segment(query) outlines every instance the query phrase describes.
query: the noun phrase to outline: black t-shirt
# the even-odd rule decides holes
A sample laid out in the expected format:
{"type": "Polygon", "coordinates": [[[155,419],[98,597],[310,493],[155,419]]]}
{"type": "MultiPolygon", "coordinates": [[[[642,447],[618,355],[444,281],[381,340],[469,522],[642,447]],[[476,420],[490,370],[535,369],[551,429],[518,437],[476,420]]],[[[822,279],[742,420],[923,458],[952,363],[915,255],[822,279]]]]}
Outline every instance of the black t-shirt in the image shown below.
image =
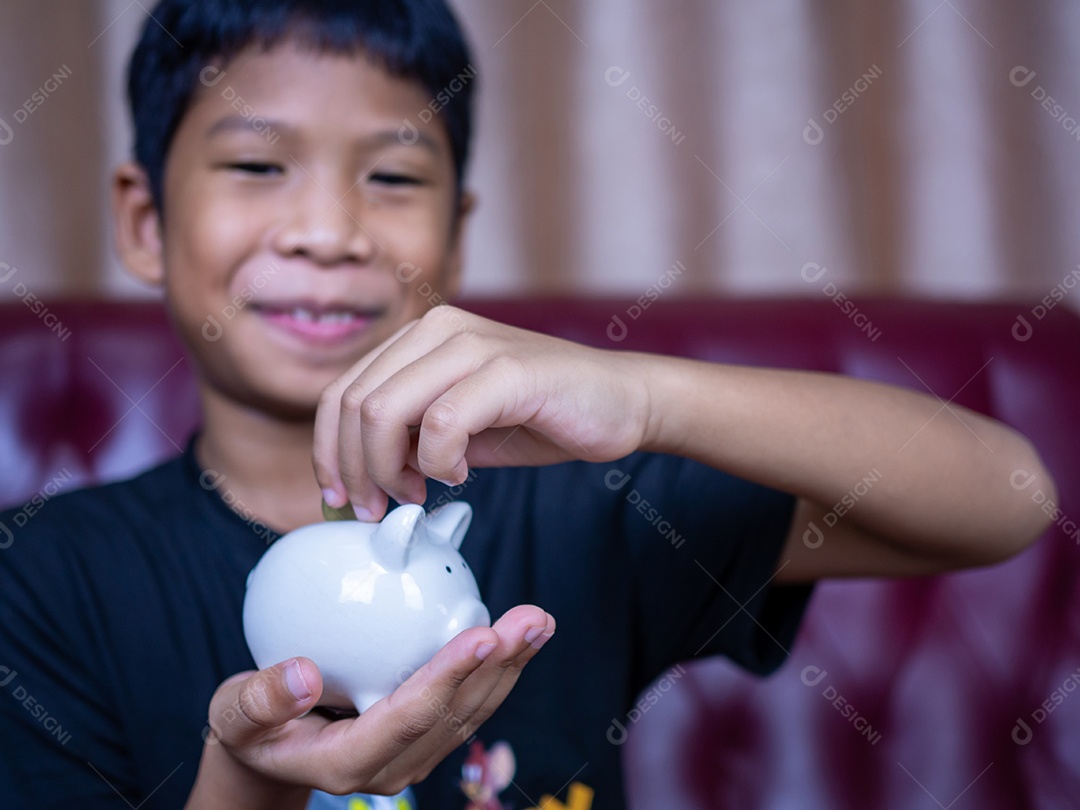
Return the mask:
{"type": "MultiPolygon", "coordinates": [[[[488,746],[506,740],[517,759],[515,782],[500,795],[509,808],[532,808],[547,793],[564,800],[572,781],[594,790],[593,810],[623,806],[618,742],[639,691],[678,662],[703,655],[723,653],[755,673],[777,668],[794,637],[810,588],[768,586],[789,526],[794,498],[673,456],[637,454],[610,464],[568,463],[549,467],[475,470],[459,489],[429,481],[429,507],[456,497],[471,504],[475,515],[462,548],[493,618],[519,603],[536,603],[556,617],[558,632],[525,671],[513,693],[477,735],[488,746]]],[[[242,634],[241,611],[246,576],[276,534],[251,518],[220,475],[199,469],[190,445],[185,454],[132,480],[55,497],[29,515],[16,509],[0,516],[0,631],[0,805],[7,807],[122,808],[120,797],[144,809],[182,807],[197,772],[210,697],[223,678],[254,666],[242,634]]],[[[467,804],[459,786],[466,749],[462,746],[415,789],[420,810],[450,810],[467,804]]]]}

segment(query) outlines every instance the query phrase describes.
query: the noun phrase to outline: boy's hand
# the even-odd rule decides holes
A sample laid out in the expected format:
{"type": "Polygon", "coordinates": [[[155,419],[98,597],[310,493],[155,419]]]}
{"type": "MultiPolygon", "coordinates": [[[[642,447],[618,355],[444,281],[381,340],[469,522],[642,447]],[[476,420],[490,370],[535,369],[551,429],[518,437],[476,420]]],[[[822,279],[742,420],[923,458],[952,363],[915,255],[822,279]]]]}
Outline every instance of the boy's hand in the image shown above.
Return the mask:
{"type": "Polygon", "coordinates": [[[331,720],[311,711],[322,692],[321,674],[310,659],[294,659],[254,673],[241,673],[223,682],[210,705],[210,732],[188,808],[284,806],[304,807],[310,787],[341,795],[356,792],[394,794],[423,779],[448,753],[464,742],[492,714],[513,688],[522,670],[554,632],[554,619],[535,606],[519,606],[507,612],[492,628],[480,627],[463,631],[393,693],[356,718],[331,720]]]}
{"type": "Polygon", "coordinates": [[[640,448],[649,429],[649,391],[639,355],[607,352],[500,324],[446,305],[405,326],[323,392],[315,424],[314,466],[327,503],[336,508],[351,500],[360,520],[379,520],[386,511],[388,494],[400,503],[423,503],[426,477],[457,485],[466,479],[469,466],[514,466],[547,464],[574,458],[602,461],[618,459],[640,448]]]}

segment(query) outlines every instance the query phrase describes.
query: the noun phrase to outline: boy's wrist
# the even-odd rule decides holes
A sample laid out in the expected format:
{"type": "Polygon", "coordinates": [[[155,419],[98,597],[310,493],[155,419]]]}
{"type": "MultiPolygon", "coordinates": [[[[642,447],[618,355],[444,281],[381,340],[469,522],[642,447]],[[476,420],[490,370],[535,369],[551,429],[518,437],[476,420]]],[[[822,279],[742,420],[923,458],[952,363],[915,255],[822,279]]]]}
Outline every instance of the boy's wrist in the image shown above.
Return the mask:
{"type": "Polygon", "coordinates": [[[641,419],[642,425],[640,451],[685,455],[687,440],[681,427],[686,408],[680,408],[678,404],[682,398],[679,391],[685,389],[686,381],[682,376],[690,372],[691,368],[682,367],[681,371],[673,366],[683,366],[680,362],[673,358],[635,352],[632,356],[635,367],[633,378],[640,382],[641,419]]]}
{"type": "Polygon", "coordinates": [[[238,760],[221,743],[210,740],[204,746],[194,787],[185,806],[185,810],[261,810],[268,807],[277,810],[302,810],[307,806],[311,792],[310,788],[285,783],[259,773],[238,760]]]}

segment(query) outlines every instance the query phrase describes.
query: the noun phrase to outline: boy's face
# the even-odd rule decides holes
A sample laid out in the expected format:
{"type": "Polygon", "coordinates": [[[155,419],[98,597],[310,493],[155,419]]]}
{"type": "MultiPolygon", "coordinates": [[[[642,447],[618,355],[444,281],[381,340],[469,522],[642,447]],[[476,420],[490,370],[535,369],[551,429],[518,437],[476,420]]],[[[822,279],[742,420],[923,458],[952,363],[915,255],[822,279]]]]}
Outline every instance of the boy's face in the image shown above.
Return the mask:
{"type": "Polygon", "coordinates": [[[430,100],[418,83],[393,77],[363,57],[320,55],[286,44],[268,51],[247,50],[225,66],[224,72],[203,71],[210,86],[200,86],[177,131],[166,162],[161,252],[163,279],[175,321],[200,366],[205,382],[231,399],[262,410],[297,416],[310,415],[323,388],[400,327],[454,292],[460,265],[458,201],[449,139],[438,117],[423,124],[418,114],[430,100]],[[406,118],[419,127],[419,137],[398,137],[406,118]]]}

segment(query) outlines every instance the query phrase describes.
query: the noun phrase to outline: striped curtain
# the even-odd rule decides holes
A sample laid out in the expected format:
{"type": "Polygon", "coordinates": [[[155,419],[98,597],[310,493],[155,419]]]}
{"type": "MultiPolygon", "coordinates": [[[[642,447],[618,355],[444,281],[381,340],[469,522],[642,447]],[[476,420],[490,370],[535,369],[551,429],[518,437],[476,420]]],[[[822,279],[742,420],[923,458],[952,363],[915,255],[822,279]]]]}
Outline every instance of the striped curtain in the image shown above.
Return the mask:
{"type": "MultiPolygon", "coordinates": [[[[664,295],[741,294],[820,295],[827,284],[851,294],[978,298],[1055,296],[1079,308],[1080,194],[1080,4],[1066,0],[900,0],[890,3],[820,0],[452,0],[472,39],[480,85],[478,132],[470,180],[481,201],[470,230],[466,290],[471,295],[553,293],[641,296],[666,279],[664,295]]],[[[123,66],[151,3],[122,0],[5,0],[0,6],[0,274],[0,298],[31,291],[42,297],[148,295],[124,276],[111,249],[107,185],[110,167],[126,156],[131,142],[122,95],[123,66]]]]}

